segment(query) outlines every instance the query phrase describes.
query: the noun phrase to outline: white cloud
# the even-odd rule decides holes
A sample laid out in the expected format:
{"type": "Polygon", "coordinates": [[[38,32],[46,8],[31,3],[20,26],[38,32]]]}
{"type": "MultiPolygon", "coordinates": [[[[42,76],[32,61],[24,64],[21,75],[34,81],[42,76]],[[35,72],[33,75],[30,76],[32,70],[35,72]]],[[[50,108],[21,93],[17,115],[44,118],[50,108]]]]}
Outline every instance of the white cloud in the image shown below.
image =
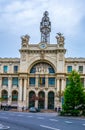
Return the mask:
{"type": "Polygon", "coordinates": [[[76,1],[74,3],[73,1],[69,2],[66,0],[65,1],[61,0],[43,0],[36,0],[36,2],[28,0],[29,1],[23,1],[17,0],[19,1],[14,1],[9,4],[8,3],[5,7],[4,5],[2,16],[1,14],[2,22],[2,27],[4,26],[5,28],[9,26],[6,25],[10,25],[10,29],[11,29],[15,28],[12,26],[16,26],[16,30],[20,29],[22,27],[26,26],[30,27],[31,24],[32,26],[36,24],[37,26],[39,23],[39,21],[42,17],[44,11],[47,10],[49,11],[50,19],[51,19],[53,28],[59,29],[66,32],[67,33],[76,32],[76,30],[75,29],[78,24],[80,24],[80,21],[84,14],[81,7],[83,6],[83,3],[81,3],[81,4],[76,1]]]}
{"type": "MultiPolygon", "coordinates": [[[[52,24],[52,31],[51,33],[52,41],[58,31],[64,33],[64,35],[68,38],[70,35],[72,39],[73,38],[79,34],[81,25],[81,21],[85,15],[85,7],[84,9],[85,2],[84,0],[80,1],[76,0],[67,1],[69,0],[35,0],[37,1],[31,0],[16,0],[12,1],[8,0],[0,0],[0,21],[0,30],[5,31],[5,33],[9,31],[10,36],[11,34],[12,33],[17,35],[27,33],[31,35],[33,39],[33,42],[37,41],[40,39],[39,35],[39,28],[41,19],[45,10],[47,10],[49,13],[50,20],[52,24]]],[[[84,33],[83,35],[85,35],[84,33]]]]}

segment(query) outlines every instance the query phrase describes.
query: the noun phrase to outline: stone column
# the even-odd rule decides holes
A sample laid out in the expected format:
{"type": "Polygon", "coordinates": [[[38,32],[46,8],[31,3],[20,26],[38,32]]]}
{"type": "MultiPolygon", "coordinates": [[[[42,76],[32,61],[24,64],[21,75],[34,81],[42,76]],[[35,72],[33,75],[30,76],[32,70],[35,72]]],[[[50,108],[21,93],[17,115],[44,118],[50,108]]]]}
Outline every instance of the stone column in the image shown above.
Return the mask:
{"type": "Polygon", "coordinates": [[[26,105],[28,109],[29,103],[29,76],[27,79],[27,83],[26,96],[26,105]]]}
{"type": "MultiPolygon", "coordinates": [[[[38,108],[38,100],[35,100],[35,107],[38,108]]],[[[36,91],[36,97],[38,97],[38,93],[36,91]]]]}
{"type": "Polygon", "coordinates": [[[0,76],[0,99],[1,97],[1,90],[2,82],[2,78],[0,76]]]}
{"type": "Polygon", "coordinates": [[[19,81],[19,91],[18,104],[18,110],[20,110],[21,112],[22,108],[22,78],[20,78],[19,81]]]}
{"type": "Polygon", "coordinates": [[[48,86],[48,75],[46,75],[45,78],[45,87],[47,90],[48,86]]]}
{"type": "Polygon", "coordinates": [[[12,101],[12,78],[10,76],[8,79],[8,105],[11,105],[12,101]]]}
{"type": "Polygon", "coordinates": [[[64,91],[65,89],[65,79],[63,77],[61,85],[61,90],[64,91]]]}
{"type": "Polygon", "coordinates": [[[57,82],[57,77],[55,77],[55,90],[54,103],[54,108],[58,107],[57,106],[57,99],[58,101],[57,93],[57,89],[60,89],[59,88],[59,82],[57,82]],[[58,84],[58,88],[57,87],[58,84]]]}
{"type": "Polygon", "coordinates": [[[37,90],[38,86],[38,78],[39,78],[37,74],[36,76],[36,82],[35,87],[37,90]]]}
{"type": "Polygon", "coordinates": [[[59,98],[60,86],[60,80],[61,79],[57,78],[57,92],[56,96],[57,104],[55,104],[55,106],[59,106],[60,105],[59,98]]]}
{"type": "Polygon", "coordinates": [[[24,89],[23,96],[23,104],[25,110],[26,108],[26,100],[27,92],[26,94],[27,88],[27,78],[24,78],[24,87],[23,91],[24,89]]]}
{"type": "Polygon", "coordinates": [[[54,108],[57,108],[58,103],[57,105],[58,101],[58,98],[56,93],[55,91],[54,98],[54,108]]]}
{"type": "Polygon", "coordinates": [[[84,79],[84,89],[85,87],[85,77],[84,79]]]}
{"type": "Polygon", "coordinates": [[[59,83],[59,79],[57,79],[57,92],[59,92],[59,87],[60,89],[59,83]]]}
{"type": "Polygon", "coordinates": [[[48,92],[45,92],[45,109],[48,109],[48,92]]]}

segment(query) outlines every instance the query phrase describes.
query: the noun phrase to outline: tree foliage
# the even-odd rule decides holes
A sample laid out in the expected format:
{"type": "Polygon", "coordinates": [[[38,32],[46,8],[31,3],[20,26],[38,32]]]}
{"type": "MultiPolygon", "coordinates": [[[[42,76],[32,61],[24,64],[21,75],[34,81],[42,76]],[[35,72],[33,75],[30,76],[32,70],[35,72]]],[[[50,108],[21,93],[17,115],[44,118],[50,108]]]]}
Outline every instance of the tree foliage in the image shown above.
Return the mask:
{"type": "Polygon", "coordinates": [[[80,75],[78,72],[74,71],[72,71],[71,75],[70,73],[68,80],[69,78],[69,83],[66,87],[64,94],[64,100],[63,109],[65,113],[70,113],[71,115],[75,115],[76,112],[77,114],[80,113],[81,109],[81,108],[85,107],[85,93],[84,88],[81,82],[80,75]]]}

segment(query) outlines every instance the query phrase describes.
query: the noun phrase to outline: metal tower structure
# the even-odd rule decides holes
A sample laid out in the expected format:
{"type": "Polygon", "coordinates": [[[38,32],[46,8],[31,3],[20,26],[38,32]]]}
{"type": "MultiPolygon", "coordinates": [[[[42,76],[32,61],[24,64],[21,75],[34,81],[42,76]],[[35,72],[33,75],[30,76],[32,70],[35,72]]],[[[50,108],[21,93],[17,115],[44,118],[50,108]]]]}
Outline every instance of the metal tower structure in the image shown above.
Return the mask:
{"type": "Polygon", "coordinates": [[[50,43],[50,38],[51,26],[51,22],[49,21],[48,12],[49,11],[45,11],[43,15],[42,20],[40,23],[40,27],[41,37],[41,42],[48,43],[50,43]]]}

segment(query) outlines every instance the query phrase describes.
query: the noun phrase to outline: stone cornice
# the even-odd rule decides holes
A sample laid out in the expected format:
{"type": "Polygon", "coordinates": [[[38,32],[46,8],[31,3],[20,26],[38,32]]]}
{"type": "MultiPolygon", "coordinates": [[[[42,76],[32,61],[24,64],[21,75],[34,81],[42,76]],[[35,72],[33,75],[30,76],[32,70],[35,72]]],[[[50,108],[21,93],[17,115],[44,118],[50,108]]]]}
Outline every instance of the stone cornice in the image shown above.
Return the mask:
{"type": "Polygon", "coordinates": [[[0,58],[0,63],[5,63],[3,62],[8,63],[20,63],[20,58],[0,58]]]}
{"type": "Polygon", "coordinates": [[[26,47],[23,47],[18,51],[22,52],[20,51],[25,51],[29,50],[27,51],[31,50],[29,51],[34,50],[38,50],[36,51],[41,50],[51,50],[64,49],[64,47],[59,47],[58,44],[46,44],[47,47],[44,49],[40,49],[39,44],[41,43],[37,44],[29,44],[28,47],[24,48],[26,47]]]}
{"type": "Polygon", "coordinates": [[[45,49],[47,50],[41,50],[43,49],[36,50],[32,49],[32,50],[25,49],[24,51],[24,49],[18,50],[22,53],[23,52],[31,54],[32,53],[42,53],[40,52],[49,53],[53,53],[64,52],[65,54],[66,50],[67,49],[60,48],[52,50],[50,47],[50,50],[45,49]]]}
{"type": "Polygon", "coordinates": [[[85,58],[80,57],[82,58],[73,58],[67,57],[69,58],[65,58],[65,62],[68,63],[85,63],[85,58]]]}

